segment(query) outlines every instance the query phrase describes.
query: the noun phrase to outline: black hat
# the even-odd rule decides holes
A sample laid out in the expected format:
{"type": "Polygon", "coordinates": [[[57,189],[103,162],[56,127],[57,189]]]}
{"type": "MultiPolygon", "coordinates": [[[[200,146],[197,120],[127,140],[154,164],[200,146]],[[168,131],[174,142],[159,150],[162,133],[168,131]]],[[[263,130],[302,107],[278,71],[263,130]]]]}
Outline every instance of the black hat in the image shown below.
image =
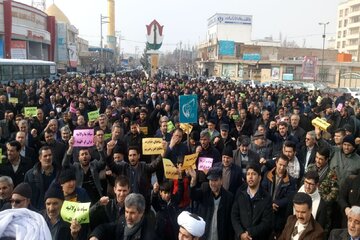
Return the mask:
{"type": "Polygon", "coordinates": [[[261,131],[256,131],[254,135],[253,134],[253,139],[265,138],[263,137],[265,136],[264,133],[259,132],[261,131]]]}
{"type": "Polygon", "coordinates": [[[250,144],[251,142],[249,137],[245,135],[243,135],[239,137],[239,144],[245,146],[251,145],[250,144]]]}
{"type": "Polygon", "coordinates": [[[67,182],[72,180],[76,180],[76,176],[75,171],[73,168],[64,168],[61,172],[59,178],[59,183],[62,184],[63,184],[67,182]]]}
{"type": "Polygon", "coordinates": [[[222,169],[218,167],[211,167],[208,172],[207,175],[207,179],[210,180],[215,180],[221,178],[222,178],[222,169]]]}
{"type": "Polygon", "coordinates": [[[12,193],[14,194],[18,194],[26,198],[30,199],[32,196],[32,191],[31,187],[28,183],[22,182],[24,183],[21,183],[15,187],[12,193]]]}
{"type": "Polygon", "coordinates": [[[233,158],[233,152],[232,148],[227,146],[226,148],[225,146],[222,152],[222,155],[228,156],[232,158],[233,158]]]}
{"type": "Polygon", "coordinates": [[[343,143],[345,143],[345,142],[349,143],[354,147],[356,146],[355,141],[355,139],[353,135],[348,135],[343,138],[343,143]]]}
{"type": "Polygon", "coordinates": [[[345,130],[346,131],[353,133],[353,127],[349,124],[344,124],[343,127],[345,130]]]}
{"type": "Polygon", "coordinates": [[[221,130],[223,130],[228,132],[229,130],[229,125],[227,124],[221,124],[220,129],[221,130]]]}
{"type": "Polygon", "coordinates": [[[56,198],[62,200],[64,200],[64,195],[62,190],[60,186],[55,184],[51,185],[47,191],[46,191],[44,199],[45,201],[49,198],[56,198]]]}

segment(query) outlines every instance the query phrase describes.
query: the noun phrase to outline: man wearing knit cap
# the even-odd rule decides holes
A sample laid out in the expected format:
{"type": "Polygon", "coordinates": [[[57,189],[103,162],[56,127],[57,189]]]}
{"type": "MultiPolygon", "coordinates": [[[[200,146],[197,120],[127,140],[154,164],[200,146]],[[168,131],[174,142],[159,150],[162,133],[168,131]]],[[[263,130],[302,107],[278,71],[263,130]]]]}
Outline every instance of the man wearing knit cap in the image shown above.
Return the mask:
{"type": "Polygon", "coordinates": [[[91,201],[85,189],[76,186],[76,175],[75,170],[72,166],[68,168],[63,168],[59,176],[59,182],[62,188],[65,199],[65,200],[69,201],[80,202],[89,202],[91,201]]]}
{"type": "Polygon", "coordinates": [[[178,217],[177,221],[180,227],[179,232],[178,239],[181,240],[196,240],[201,238],[205,231],[205,226],[206,224],[204,220],[200,217],[195,214],[190,213],[186,211],[183,211],[178,217]]]}
{"type": "Polygon", "coordinates": [[[46,209],[41,212],[50,230],[51,234],[53,240],[67,239],[71,239],[70,229],[70,225],[62,220],[60,213],[62,205],[64,200],[64,196],[60,186],[55,185],[51,185],[45,194],[44,201],[45,199],[45,205],[46,209]]]}
{"type": "Polygon", "coordinates": [[[338,186],[342,186],[347,176],[356,174],[359,169],[360,171],[360,156],[356,152],[356,148],[355,139],[353,135],[348,135],[343,138],[343,142],[340,149],[335,149],[333,156],[330,161],[330,168],[333,169],[334,167],[338,178],[338,186]]]}
{"type": "Polygon", "coordinates": [[[30,200],[32,195],[32,191],[30,185],[27,183],[21,183],[15,187],[12,193],[12,198],[11,196],[10,204],[5,204],[2,210],[4,209],[17,208],[28,208],[29,210],[38,211],[33,207],[32,206],[30,200]]]}

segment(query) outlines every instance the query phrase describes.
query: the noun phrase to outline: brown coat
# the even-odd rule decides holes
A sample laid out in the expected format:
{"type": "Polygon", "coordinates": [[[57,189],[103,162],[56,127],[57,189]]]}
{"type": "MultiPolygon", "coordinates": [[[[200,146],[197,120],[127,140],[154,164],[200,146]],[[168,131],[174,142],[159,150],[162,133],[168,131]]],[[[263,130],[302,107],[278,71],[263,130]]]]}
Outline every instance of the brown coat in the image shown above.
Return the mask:
{"type": "MultiPolygon", "coordinates": [[[[321,226],[316,222],[312,216],[311,217],[310,222],[306,228],[302,233],[299,238],[299,240],[322,240],[324,232],[321,226]]],[[[297,221],[297,219],[295,215],[293,215],[288,217],[287,222],[282,233],[278,239],[279,240],[291,240],[291,236],[295,225],[297,221]]]]}

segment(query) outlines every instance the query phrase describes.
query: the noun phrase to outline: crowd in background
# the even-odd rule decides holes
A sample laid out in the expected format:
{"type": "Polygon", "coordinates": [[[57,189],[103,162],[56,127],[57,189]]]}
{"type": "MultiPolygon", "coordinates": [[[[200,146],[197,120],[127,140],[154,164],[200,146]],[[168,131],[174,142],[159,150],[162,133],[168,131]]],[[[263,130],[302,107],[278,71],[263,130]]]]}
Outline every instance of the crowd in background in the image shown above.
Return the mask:
{"type": "Polygon", "coordinates": [[[121,239],[179,239],[181,230],[177,218],[183,210],[198,214],[206,223],[203,235],[192,229],[189,237],[214,240],[227,239],[331,239],[333,229],[346,228],[351,220],[358,217],[355,233],[350,237],[360,237],[360,213],[355,206],[360,205],[360,155],[360,111],[358,99],[345,95],[335,98],[317,91],[280,87],[255,87],[227,82],[211,83],[195,80],[184,81],[180,79],[147,80],[128,76],[113,76],[101,77],[84,76],[68,78],[63,77],[58,81],[41,80],[27,83],[10,82],[0,88],[0,146],[2,150],[2,158],[0,166],[0,211],[13,208],[27,208],[43,215],[54,239],[109,239],[115,236],[121,239]],[[90,223],[80,224],[74,220],[69,224],[59,216],[63,200],[79,202],[91,202],[90,223]],[[181,128],[179,116],[179,95],[198,95],[197,122],[191,124],[191,131],[181,128]],[[74,146],[73,131],[82,129],[94,129],[94,146],[85,148],[74,146]],[[200,159],[211,159],[212,165],[209,170],[183,169],[184,156],[198,152],[197,166],[200,159]],[[164,150],[161,155],[143,155],[142,138],[161,137],[164,150]],[[174,180],[166,179],[163,166],[163,158],[169,159],[178,170],[179,178],[174,180]],[[311,123],[316,118],[320,118],[329,123],[329,127],[325,130],[311,123]],[[24,115],[26,107],[37,107],[36,116],[29,117],[24,115]],[[88,112],[99,111],[99,116],[94,120],[89,118],[88,112]]]}

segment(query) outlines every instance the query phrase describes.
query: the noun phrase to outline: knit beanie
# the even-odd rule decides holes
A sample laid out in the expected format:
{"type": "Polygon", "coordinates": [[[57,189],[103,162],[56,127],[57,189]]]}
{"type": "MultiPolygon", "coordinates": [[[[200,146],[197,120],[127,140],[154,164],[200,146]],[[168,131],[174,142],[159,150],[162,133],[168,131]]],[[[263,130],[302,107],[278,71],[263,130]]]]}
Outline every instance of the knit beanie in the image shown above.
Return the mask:
{"type": "Polygon", "coordinates": [[[57,185],[53,184],[51,185],[50,185],[49,189],[46,191],[44,199],[45,201],[49,198],[56,198],[62,200],[64,200],[64,195],[62,189],[57,185]]]}
{"type": "Polygon", "coordinates": [[[22,182],[24,183],[21,183],[15,187],[12,193],[18,194],[26,198],[30,199],[32,196],[32,191],[31,187],[28,183],[22,182]]]}
{"type": "Polygon", "coordinates": [[[67,182],[72,180],[76,180],[76,176],[75,172],[73,168],[64,168],[61,172],[59,178],[59,183],[62,184],[63,184],[67,182]]]}

